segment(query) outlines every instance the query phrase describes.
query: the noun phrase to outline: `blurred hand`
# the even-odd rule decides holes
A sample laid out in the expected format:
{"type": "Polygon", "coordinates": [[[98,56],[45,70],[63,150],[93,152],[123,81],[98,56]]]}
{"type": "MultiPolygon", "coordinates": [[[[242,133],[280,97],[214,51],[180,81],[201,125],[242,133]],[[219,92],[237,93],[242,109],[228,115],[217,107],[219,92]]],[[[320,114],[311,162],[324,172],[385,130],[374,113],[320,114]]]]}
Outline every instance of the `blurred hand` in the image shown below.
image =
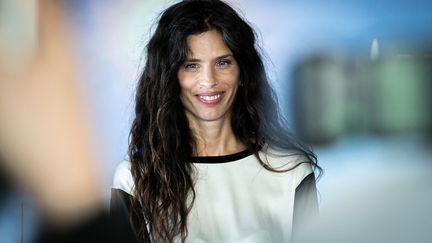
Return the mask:
{"type": "MultiPolygon", "coordinates": [[[[38,18],[37,33],[38,47],[30,62],[23,63],[12,66],[0,61],[0,154],[5,160],[1,166],[9,172],[15,180],[31,193],[40,206],[48,221],[69,223],[82,217],[91,212],[100,208],[102,202],[99,181],[95,168],[96,157],[90,143],[88,129],[81,104],[78,89],[78,71],[73,62],[71,47],[67,34],[68,29],[58,1],[49,1],[43,0],[39,2],[37,13],[38,18]]],[[[6,51],[0,44],[0,54],[6,51]]]]}

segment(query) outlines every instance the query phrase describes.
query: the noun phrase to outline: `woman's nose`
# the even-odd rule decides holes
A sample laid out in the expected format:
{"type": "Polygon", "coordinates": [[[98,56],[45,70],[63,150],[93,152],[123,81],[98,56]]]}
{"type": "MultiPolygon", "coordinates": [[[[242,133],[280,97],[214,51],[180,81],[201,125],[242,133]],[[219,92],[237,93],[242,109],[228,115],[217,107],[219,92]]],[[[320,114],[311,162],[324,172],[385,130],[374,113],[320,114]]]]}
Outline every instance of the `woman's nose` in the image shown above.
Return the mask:
{"type": "Polygon", "coordinates": [[[217,80],[215,76],[215,70],[212,69],[214,68],[208,67],[202,69],[200,80],[200,88],[212,88],[218,84],[217,80]]]}

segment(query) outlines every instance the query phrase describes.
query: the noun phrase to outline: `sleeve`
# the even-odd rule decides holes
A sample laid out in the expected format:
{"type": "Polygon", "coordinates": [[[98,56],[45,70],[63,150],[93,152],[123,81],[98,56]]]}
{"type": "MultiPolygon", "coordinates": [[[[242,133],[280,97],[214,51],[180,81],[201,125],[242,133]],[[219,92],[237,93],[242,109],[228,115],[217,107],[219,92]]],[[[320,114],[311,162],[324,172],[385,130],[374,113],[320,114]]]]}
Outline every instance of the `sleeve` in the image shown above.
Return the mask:
{"type": "MultiPolygon", "coordinates": [[[[117,167],[115,173],[113,182],[113,186],[111,190],[110,213],[110,217],[113,224],[115,233],[123,238],[120,242],[130,243],[128,242],[138,242],[136,236],[135,230],[136,226],[134,223],[139,221],[139,219],[136,215],[132,213],[131,208],[131,201],[133,184],[133,180],[131,172],[131,167],[130,162],[126,161],[122,161],[117,167]]],[[[143,242],[150,242],[147,231],[145,232],[146,240],[143,242]]]]}
{"type": "Polygon", "coordinates": [[[115,171],[112,188],[115,189],[119,189],[127,193],[128,194],[132,195],[132,189],[134,184],[133,179],[131,172],[131,165],[129,161],[122,161],[117,167],[115,171]]]}
{"type": "Polygon", "coordinates": [[[307,227],[309,225],[319,219],[319,214],[317,193],[314,173],[310,173],[310,174],[306,176],[296,188],[295,193],[294,205],[293,224],[293,238],[296,239],[298,235],[302,233],[307,227]]]}
{"type": "Polygon", "coordinates": [[[137,241],[132,225],[129,214],[130,208],[130,202],[131,196],[125,192],[119,189],[114,189],[114,187],[111,191],[110,213],[110,217],[114,227],[113,227],[116,234],[122,236],[121,242],[137,242],[137,241]]]}

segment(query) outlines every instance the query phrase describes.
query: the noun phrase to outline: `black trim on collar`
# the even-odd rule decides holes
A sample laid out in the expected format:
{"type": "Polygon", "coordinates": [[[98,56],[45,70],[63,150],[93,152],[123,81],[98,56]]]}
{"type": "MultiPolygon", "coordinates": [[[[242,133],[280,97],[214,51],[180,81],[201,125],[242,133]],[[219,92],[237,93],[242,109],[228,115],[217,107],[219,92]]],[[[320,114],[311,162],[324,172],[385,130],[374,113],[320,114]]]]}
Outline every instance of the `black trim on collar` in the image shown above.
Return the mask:
{"type": "Polygon", "coordinates": [[[236,161],[244,158],[249,156],[253,154],[250,150],[246,150],[232,154],[225,155],[219,156],[206,156],[192,157],[188,160],[192,163],[224,163],[236,161]]]}

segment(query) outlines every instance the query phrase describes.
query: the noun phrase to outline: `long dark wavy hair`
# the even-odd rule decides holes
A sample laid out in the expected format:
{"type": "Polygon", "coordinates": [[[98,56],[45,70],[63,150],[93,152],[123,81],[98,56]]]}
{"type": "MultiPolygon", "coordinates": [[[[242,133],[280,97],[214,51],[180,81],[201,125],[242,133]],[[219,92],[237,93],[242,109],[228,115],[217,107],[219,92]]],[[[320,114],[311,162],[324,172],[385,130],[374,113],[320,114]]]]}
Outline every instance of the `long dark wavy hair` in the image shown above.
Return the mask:
{"type": "Polygon", "coordinates": [[[255,32],[231,7],[222,1],[212,0],[185,0],[171,6],[162,13],[155,31],[146,48],[146,62],[137,88],[135,114],[130,134],[129,153],[131,164],[131,170],[135,185],[132,200],[132,221],[139,241],[171,242],[178,236],[183,242],[187,235],[187,218],[195,199],[194,182],[192,176],[193,164],[188,162],[193,154],[195,142],[189,127],[180,98],[180,88],[177,77],[178,69],[185,60],[189,52],[187,36],[216,29],[222,36],[225,43],[232,52],[239,66],[239,87],[233,104],[231,125],[235,135],[258,159],[263,167],[271,171],[282,172],[274,169],[258,156],[258,152],[270,146],[296,151],[305,156],[314,169],[318,168],[316,157],[311,150],[297,142],[290,134],[283,118],[279,112],[276,96],[269,84],[262,60],[258,51],[255,32]]]}

